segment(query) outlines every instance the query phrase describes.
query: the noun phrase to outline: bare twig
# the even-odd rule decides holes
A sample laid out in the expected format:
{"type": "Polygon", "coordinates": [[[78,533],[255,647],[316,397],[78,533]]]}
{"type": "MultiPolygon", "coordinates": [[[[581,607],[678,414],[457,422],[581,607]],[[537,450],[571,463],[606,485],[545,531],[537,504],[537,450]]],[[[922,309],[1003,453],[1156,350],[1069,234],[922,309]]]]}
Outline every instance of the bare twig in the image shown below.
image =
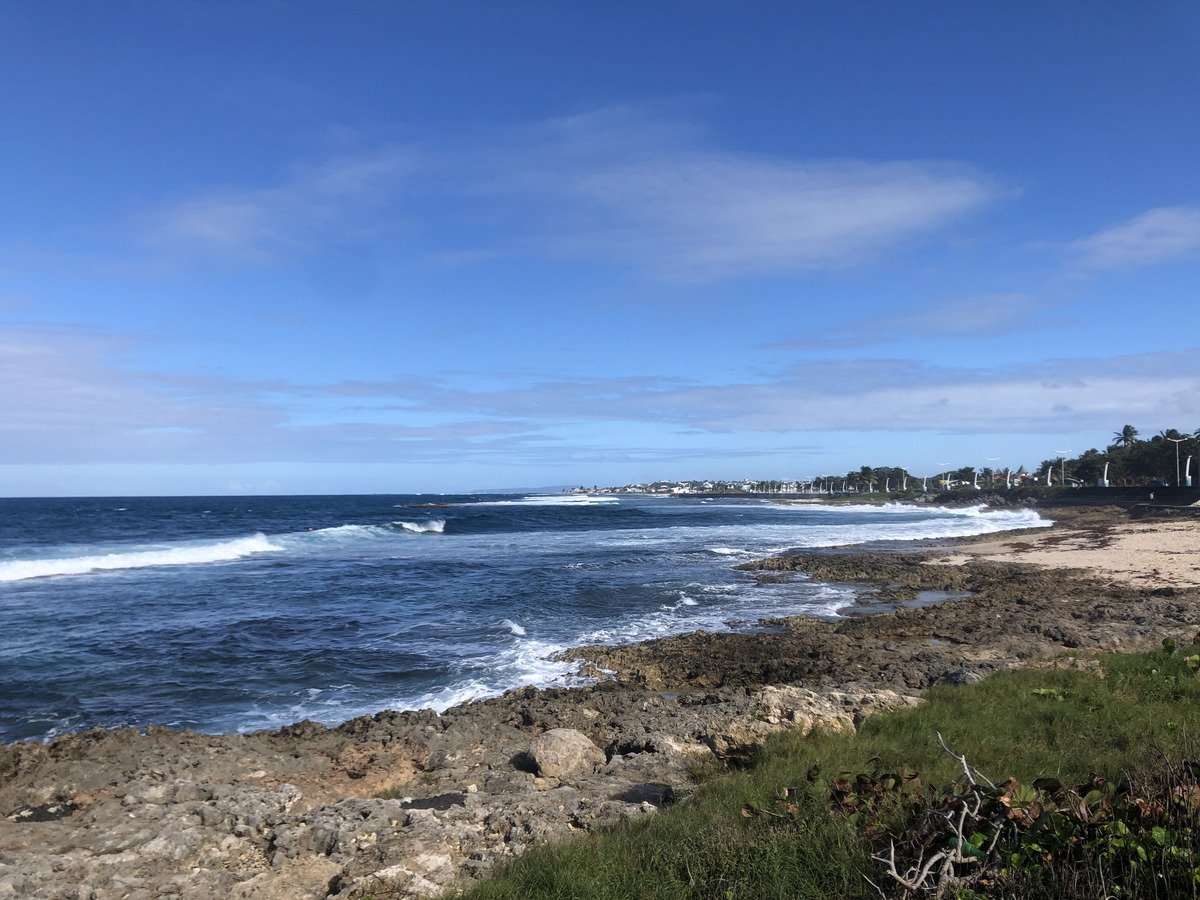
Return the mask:
{"type": "Polygon", "coordinates": [[[966,834],[976,824],[984,821],[980,814],[984,803],[982,783],[994,790],[996,784],[968,764],[964,756],[951,752],[938,732],[937,738],[940,748],[957,761],[962,768],[963,778],[971,790],[958,798],[957,804],[946,809],[929,811],[944,820],[950,833],[950,847],[925,858],[924,851],[920,852],[914,864],[901,873],[897,867],[895,841],[890,841],[888,855],[873,855],[873,859],[884,865],[890,877],[908,892],[944,896],[953,885],[973,881],[979,877],[985,858],[990,855],[999,840],[1001,827],[997,826],[987,849],[979,855],[966,856],[964,849],[968,844],[966,834]],[[977,866],[971,874],[960,874],[956,867],[962,865],[977,866]]]}
{"type": "Polygon", "coordinates": [[[980,779],[990,788],[995,788],[995,783],[967,763],[965,756],[956,754],[948,748],[944,741],[939,731],[936,735],[938,743],[942,750],[959,762],[962,767],[963,773],[968,783],[974,786],[979,783],[976,778],[980,779]]]}

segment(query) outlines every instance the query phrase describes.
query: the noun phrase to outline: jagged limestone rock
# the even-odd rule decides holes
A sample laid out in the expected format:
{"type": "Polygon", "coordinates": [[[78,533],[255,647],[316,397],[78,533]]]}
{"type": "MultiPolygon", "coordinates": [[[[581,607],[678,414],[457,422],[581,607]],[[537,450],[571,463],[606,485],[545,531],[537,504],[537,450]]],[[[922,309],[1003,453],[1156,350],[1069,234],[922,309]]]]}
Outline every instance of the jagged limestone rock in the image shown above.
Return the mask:
{"type": "Polygon", "coordinates": [[[555,728],[545,732],[534,739],[530,747],[530,756],[542,777],[557,778],[595,773],[606,764],[606,755],[587,736],[573,729],[555,728]]]}

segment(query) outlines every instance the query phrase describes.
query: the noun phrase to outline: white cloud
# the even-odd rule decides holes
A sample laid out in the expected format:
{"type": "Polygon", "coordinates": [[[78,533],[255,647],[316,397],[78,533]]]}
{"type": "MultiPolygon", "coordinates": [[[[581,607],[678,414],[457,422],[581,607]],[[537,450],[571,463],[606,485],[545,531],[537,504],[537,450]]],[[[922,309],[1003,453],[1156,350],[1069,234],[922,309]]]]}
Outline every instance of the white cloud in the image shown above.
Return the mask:
{"type": "Polygon", "coordinates": [[[176,256],[220,256],[259,264],[327,242],[341,244],[370,236],[382,222],[397,219],[396,201],[399,190],[418,164],[411,150],[386,145],[364,153],[336,157],[316,166],[298,166],[286,182],[270,188],[212,191],[192,196],[144,219],[142,226],[146,242],[176,256]]]}
{"type": "Polygon", "coordinates": [[[524,145],[492,156],[479,190],[522,207],[535,227],[519,246],[541,246],[560,255],[606,259],[636,265],[666,278],[702,281],[746,275],[774,274],[845,266],[897,243],[927,236],[996,200],[1000,192],[994,180],[965,165],[926,161],[873,162],[776,157],[698,147],[694,129],[665,127],[629,111],[607,111],[548,124],[524,145]]]}
{"type": "Polygon", "coordinates": [[[1200,254],[1200,206],[1177,206],[1152,209],[1120,224],[1075,242],[1071,246],[1077,255],[1079,266],[1084,269],[1099,270],[1128,269],[1186,258],[1200,254]]]}
{"type": "Polygon", "coordinates": [[[862,318],[799,338],[769,343],[761,346],[771,349],[801,350],[840,347],[863,347],[891,343],[911,339],[979,339],[1005,336],[1029,330],[1045,323],[1047,310],[1033,295],[1021,292],[998,292],[930,304],[911,310],[899,309],[862,318]]]}
{"type": "Polygon", "coordinates": [[[995,201],[1001,192],[994,179],[968,166],[949,162],[830,160],[764,155],[708,147],[695,127],[618,109],[553,121],[520,131],[435,147],[389,145],[296,168],[276,186],[204,191],[142,219],[143,240],[171,259],[219,257],[258,265],[354,242],[395,241],[400,228],[420,231],[429,258],[462,263],[504,255],[571,257],[632,266],[663,279],[697,281],[843,267],[893,246],[928,237],[995,201]]]}
{"type": "Polygon", "coordinates": [[[1088,359],[1006,367],[947,367],[907,360],[809,361],[761,382],[707,385],[663,379],[600,379],[551,382],[490,392],[439,391],[426,399],[433,407],[476,415],[538,420],[661,423],[708,433],[764,433],[862,431],[953,433],[1031,433],[1110,428],[1114,419],[1187,423],[1200,419],[1200,349],[1171,354],[1145,354],[1114,359],[1088,359]]]}
{"type": "Polygon", "coordinates": [[[131,372],[122,361],[135,342],[125,338],[83,331],[27,328],[0,330],[0,380],[6,387],[0,394],[0,462],[137,461],[170,455],[191,443],[206,442],[213,428],[249,433],[254,425],[277,423],[279,412],[254,407],[253,401],[238,398],[236,392],[202,391],[198,383],[172,385],[169,376],[131,372]]]}
{"type": "Polygon", "coordinates": [[[0,442],[0,465],[88,463],[246,463],[279,460],[343,462],[388,461],[398,457],[443,459],[453,453],[465,457],[499,446],[511,447],[538,438],[538,425],[494,417],[481,421],[446,418],[436,423],[396,423],[393,410],[344,406],[334,410],[334,423],[325,409],[312,409],[313,389],[279,382],[249,382],[217,377],[134,370],[127,359],[134,340],[90,332],[28,328],[0,330],[0,442]]]}
{"type": "Polygon", "coordinates": [[[770,274],[845,266],[885,247],[935,229],[981,206],[990,195],[977,178],[941,167],[909,163],[787,163],[713,154],[619,167],[583,174],[573,186],[578,200],[593,204],[598,214],[595,230],[584,230],[561,241],[563,250],[630,259],[671,278],[706,280],[743,275],[770,274]]]}
{"type": "MultiPolygon", "coordinates": [[[[1200,350],[1002,367],[948,367],[901,359],[806,362],[758,381],[703,384],[672,378],[633,377],[511,382],[502,390],[455,387],[431,379],[303,385],[131,370],[128,359],[129,342],[103,335],[46,330],[0,330],[0,464],[169,463],[207,464],[277,462],[345,464],[426,462],[441,465],[558,465],[567,459],[613,452],[634,456],[661,451],[662,443],[640,444],[637,433],[670,429],[678,435],[681,456],[720,444],[745,454],[791,434],[864,431],[938,435],[1063,433],[1117,428],[1126,421],[1189,428],[1200,422],[1200,350]]],[[[731,455],[714,449],[712,458],[731,455]]]]}

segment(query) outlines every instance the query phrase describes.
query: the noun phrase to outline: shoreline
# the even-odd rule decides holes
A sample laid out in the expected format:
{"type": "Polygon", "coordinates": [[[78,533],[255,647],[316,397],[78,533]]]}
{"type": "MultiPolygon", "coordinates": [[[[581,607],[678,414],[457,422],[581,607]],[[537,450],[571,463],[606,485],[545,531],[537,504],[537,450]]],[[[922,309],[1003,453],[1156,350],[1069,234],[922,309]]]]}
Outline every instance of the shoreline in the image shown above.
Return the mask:
{"type": "Polygon", "coordinates": [[[1168,636],[1186,645],[1200,627],[1200,526],[1179,520],[1133,522],[1120,510],[1043,510],[1054,526],[882,549],[842,548],[762,560],[739,567],[770,583],[806,577],[853,585],[861,592],[859,608],[882,612],[827,620],[804,616],[764,621],[757,633],[698,632],[619,647],[578,648],[570,652],[586,674],[612,673],[592,687],[517,690],[445,711],[383,712],[329,728],[308,722],[248,735],[208,735],[157,728],[67,735],[48,743],[0,746],[0,894],[101,899],[180,893],[197,898],[352,897],[383,885],[424,895],[477,874],[534,843],[638,818],[689,793],[694,764],[733,765],[751,758],[767,735],[786,728],[847,728],[872,711],[913,704],[932,683],[969,683],[1001,669],[1027,665],[1086,665],[1101,651],[1149,648],[1168,636]],[[967,596],[925,606],[924,591],[967,596]],[[574,753],[545,746],[559,729],[574,753]]]}
{"type": "Polygon", "coordinates": [[[1156,644],[1166,635],[1188,644],[1196,630],[1188,606],[1200,598],[1195,576],[1200,573],[1200,529],[1176,522],[1131,523],[1123,511],[1089,509],[1061,515],[1052,527],[923,542],[888,550],[845,548],[789,554],[738,566],[769,583],[805,578],[856,587],[860,600],[832,621],[803,616],[763,621],[772,633],[725,633],[681,635],[620,647],[580,647],[574,654],[594,669],[631,688],[674,689],[673,673],[685,671],[693,686],[710,689],[770,683],[801,683],[826,689],[865,689],[874,685],[901,691],[921,691],[940,681],[964,683],[1064,651],[1094,652],[1130,650],[1156,644]],[[1140,546],[1149,539],[1156,546],[1144,569],[1131,571],[1127,540],[1140,546]]]}

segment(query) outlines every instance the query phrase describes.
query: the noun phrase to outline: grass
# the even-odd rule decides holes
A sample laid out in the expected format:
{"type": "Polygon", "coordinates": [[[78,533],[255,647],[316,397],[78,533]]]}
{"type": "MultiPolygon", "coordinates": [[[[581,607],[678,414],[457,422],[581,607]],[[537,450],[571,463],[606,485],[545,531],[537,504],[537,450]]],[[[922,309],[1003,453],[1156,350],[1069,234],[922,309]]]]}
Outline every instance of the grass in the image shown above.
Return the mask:
{"type": "MultiPolygon", "coordinates": [[[[860,830],[826,809],[804,777],[813,764],[829,776],[840,771],[869,772],[880,762],[886,767],[914,764],[926,784],[950,784],[960,773],[959,764],[938,749],[935,735],[940,731],[947,745],[997,782],[1012,775],[1027,785],[1040,776],[1056,776],[1068,785],[1082,782],[1095,772],[1115,781],[1126,774],[1150,771],[1185,754],[1200,730],[1200,683],[1178,654],[1155,653],[1106,657],[1101,673],[1078,670],[1029,670],[1003,674],[969,687],[935,687],[922,707],[872,717],[855,736],[817,733],[802,739],[784,734],[767,743],[753,769],[713,776],[692,799],[644,821],[583,838],[535,848],[460,896],[464,900],[501,900],[505,898],[733,900],[744,898],[879,898],[868,878],[886,888],[889,879],[870,858],[873,847],[860,830]],[[797,788],[804,812],[788,818],[744,818],[740,811],[747,802],[769,809],[782,788],[797,788]]],[[[1167,891],[1142,896],[1177,896],[1167,891]]]]}

